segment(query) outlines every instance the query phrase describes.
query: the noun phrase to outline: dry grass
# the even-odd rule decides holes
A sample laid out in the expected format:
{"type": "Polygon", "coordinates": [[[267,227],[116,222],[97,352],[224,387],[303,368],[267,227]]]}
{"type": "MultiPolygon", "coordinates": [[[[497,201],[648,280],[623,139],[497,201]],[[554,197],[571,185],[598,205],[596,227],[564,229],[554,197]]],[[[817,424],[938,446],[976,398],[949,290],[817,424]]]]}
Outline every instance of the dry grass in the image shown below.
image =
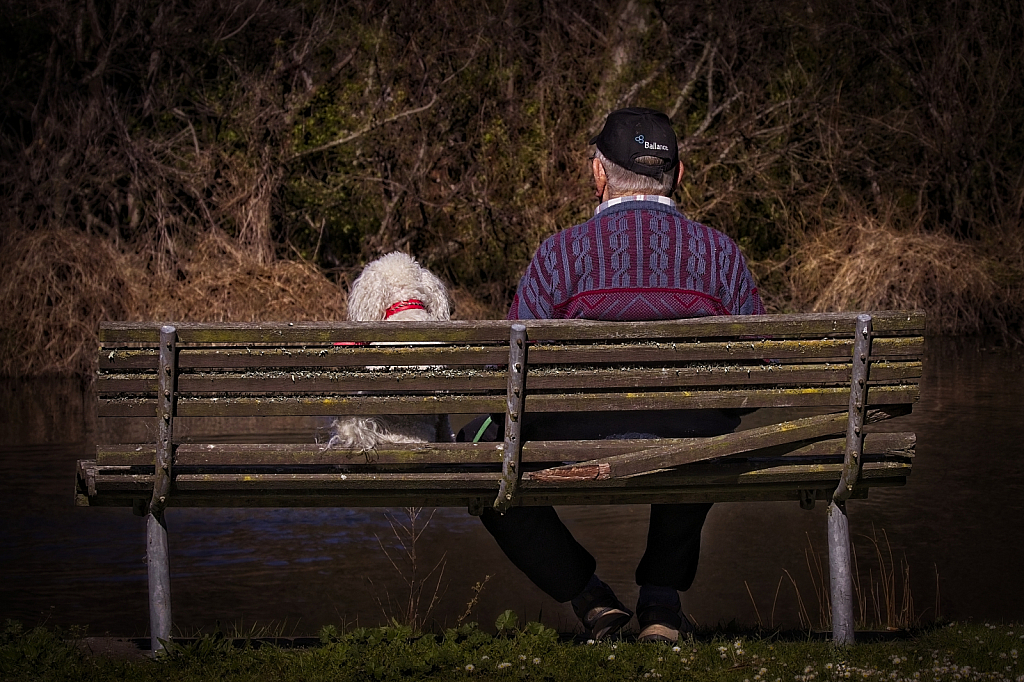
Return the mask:
{"type": "Polygon", "coordinates": [[[1005,323],[1003,313],[1012,302],[1011,292],[994,277],[995,264],[976,246],[945,234],[918,229],[898,230],[883,220],[870,217],[858,217],[832,229],[809,237],[796,251],[787,274],[790,294],[796,308],[815,312],[925,308],[928,312],[931,333],[952,334],[976,333],[983,329],[995,329],[1009,336],[1019,333],[1005,323]]]}
{"type": "Polygon", "coordinates": [[[100,320],[242,321],[344,319],[346,293],[306,261],[267,260],[235,245],[227,236],[214,232],[202,237],[191,249],[179,249],[177,264],[160,268],[143,254],[117,248],[110,239],[72,230],[46,230],[9,235],[0,254],[0,349],[0,375],[63,374],[92,374],[100,320]]]}

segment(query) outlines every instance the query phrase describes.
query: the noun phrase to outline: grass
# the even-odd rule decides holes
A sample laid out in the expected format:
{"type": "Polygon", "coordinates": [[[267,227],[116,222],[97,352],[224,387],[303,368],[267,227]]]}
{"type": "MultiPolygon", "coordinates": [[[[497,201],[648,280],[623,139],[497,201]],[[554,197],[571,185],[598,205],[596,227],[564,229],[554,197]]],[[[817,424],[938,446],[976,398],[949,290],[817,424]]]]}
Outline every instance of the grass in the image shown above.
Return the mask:
{"type": "Polygon", "coordinates": [[[224,638],[207,637],[171,647],[168,654],[156,660],[86,655],[76,643],[83,633],[44,628],[26,629],[10,620],[0,632],[0,679],[9,680],[445,680],[735,680],[739,682],[803,682],[831,680],[1001,680],[1024,681],[1024,664],[1019,655],[1024,646],[1024,624],[951,623],[923,629],[897,640],[860,643],[843,649],[806,635],[763,631],[734,634],[715,630],[699,631],[697,637],[671,646],[618,641],[598,643],[563,641],[555,631],[534,622],[521,629],[507,627],[495,636],[470,623],[435,636],[418,634],[406,627],[359,628],[343,634],[329,626],[321,632],[319,646],[292,649],[244,644],[239,647],[224,638]]]}

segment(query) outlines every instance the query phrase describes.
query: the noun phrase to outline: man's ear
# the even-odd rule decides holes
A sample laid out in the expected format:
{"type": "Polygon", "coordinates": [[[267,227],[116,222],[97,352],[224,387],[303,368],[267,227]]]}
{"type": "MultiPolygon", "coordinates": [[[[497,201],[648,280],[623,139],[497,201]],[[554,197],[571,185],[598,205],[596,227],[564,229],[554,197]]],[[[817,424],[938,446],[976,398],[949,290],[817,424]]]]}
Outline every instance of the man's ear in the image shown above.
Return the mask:
{"type": "Polygon", "coordinates": [[[602,163],[598,158],[592,158],[592,168],[595,184],[595,194],[597,199],[602,200],[607,186],[607,175],[602,163]]]}
{"type": "Polygon", "coordinates": [[[678,169],[676,181],[676,188],[680,185],[682,178],[684,174],[684,166],[681,160],[678,165],[678,169]]]}

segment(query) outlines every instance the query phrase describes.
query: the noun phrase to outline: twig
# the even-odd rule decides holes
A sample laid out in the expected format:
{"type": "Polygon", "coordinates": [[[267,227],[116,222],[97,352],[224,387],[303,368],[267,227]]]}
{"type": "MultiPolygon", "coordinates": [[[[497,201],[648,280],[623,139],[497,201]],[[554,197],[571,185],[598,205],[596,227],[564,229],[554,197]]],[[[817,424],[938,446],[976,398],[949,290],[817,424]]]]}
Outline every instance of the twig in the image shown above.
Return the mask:
{"type": "Polygon", "coordinates": [[[305,156],[330,149],[358,138],[375,129],[404,118],[420,113],[429,109],[436,103],[438,96],[435,91],[428,103],[424,105],[413,109],[407,110],[376,123],[372,123],[357,131],[345,136],[311,149],[304,150],[296,153],[289,157],[286,161],[290,161],[305,156]]]}
{"type": "Polygon", "coordinates": [[[759,628],[763,628],[763,622],[749,586],[746,580],[744,580],[744,584],[748,593],[750,599],[754,608],[759,628]]]}

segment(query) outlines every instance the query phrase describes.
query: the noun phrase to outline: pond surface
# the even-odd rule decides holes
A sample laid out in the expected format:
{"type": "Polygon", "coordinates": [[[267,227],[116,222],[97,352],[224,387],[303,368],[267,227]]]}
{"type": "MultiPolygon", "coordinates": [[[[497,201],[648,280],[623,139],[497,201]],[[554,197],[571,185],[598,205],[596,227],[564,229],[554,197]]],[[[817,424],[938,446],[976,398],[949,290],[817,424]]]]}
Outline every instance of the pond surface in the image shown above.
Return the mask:
{"type": "MultiPolygon", "coordinates": [[[[879,490],[848,504],[864,602],[884,605],[888,572],[894,564],[890,602],[896,610],[904,609],[904,577],[908,575],[913,612],[929,621],[937,612],[950,619],[1005,620],[1024,618],[1024,448],[1019,431],[1024,423],[1024,351],[1001,349],[975,339],[929,339],[921,403],[898,426],[919,434],[914,471],[906,488],[879,490]]],[[[87,414],[88,399],[77,381],[0,382],[0,616],[28,624],[87,625],[91,634],[143,636],[148,630],[144,521],[127,509],[77,508],[71,504],[75,462],[93,453],[96,435],[87,414]]],[[[358,509],[171,509],[166,514],[170,537],[173,615],[176,633],[189,634],[201,629],[266,627],[283,635],[315,634],[323,624],[377,625],[408,610],[411,567],[405,560],[392,521],[409,523],[403,510],[358,509]]],[[[692,589],[683,596],[685,610],[698,622],[798,626],[802,608],[817,627],[822,576],[828,581],[825,505],[806,512],[793,503],[716,504],[704,529],[702,562],[692,589]]],[[[452,625],[472,607],[468,618],[489,627],[504,608],[516,609],[521,621],[541,619],[549,625],[570,631],[576,622],[569,608],[546,597],[511,566],[476,519],[460,509],[438,509],[417,544],[416,578],[426,578],[418,609],[435,626],[452,625]]],[[[647,506],[561,508],[560,512],[579,540],[598,558],[598,572],[628,605],[637,597],[632,575],[645,543],[647,506]]]]}

